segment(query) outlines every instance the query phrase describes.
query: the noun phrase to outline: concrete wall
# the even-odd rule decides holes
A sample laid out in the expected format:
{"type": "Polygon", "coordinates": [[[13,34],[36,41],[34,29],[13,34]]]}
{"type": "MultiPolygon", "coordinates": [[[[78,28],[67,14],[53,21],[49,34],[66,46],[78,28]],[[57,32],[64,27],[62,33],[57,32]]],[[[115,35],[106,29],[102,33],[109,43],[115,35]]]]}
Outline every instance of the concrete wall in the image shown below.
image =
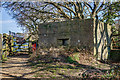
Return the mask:
{"type": "Polygon", "coordinates": [[[79,20],[69,21],[59,22],[49,23],[41,24],[39,27],[39,45],[42,46],[58,46],[62,45],[62,43],[63,41],[61,40],[66,40],[66,43],[68,43],[68,46],[74,46],[85,47],[89,47],[93,48],[94,44],[93,43],[94,38],[93,40],[93,19],[88,19],[84,20],[79,20]]]}
{"type": "Polygon", "coordinates": [[[98,59],[104,60],[108,58],[109,51],[110,47],[109,46],[111,42],[110,43],[111,27],[107,24],[105,24],[101,22],[94,19],[86,19],[82,20],[78,20],[58,22],[48,23],[40,24],[39,27],[39,40],[38,40],[40,48],[41,47],[47,47],[54,46],[54,47],[62,45],[63,43],[64,42],[68,44],[68,46],[74,46],[82,48],[88,48],[95,53],[93,54],[96,55],[97,55],[98,59]],[[64,41],[65,40],[67,41],[64,41]]]}

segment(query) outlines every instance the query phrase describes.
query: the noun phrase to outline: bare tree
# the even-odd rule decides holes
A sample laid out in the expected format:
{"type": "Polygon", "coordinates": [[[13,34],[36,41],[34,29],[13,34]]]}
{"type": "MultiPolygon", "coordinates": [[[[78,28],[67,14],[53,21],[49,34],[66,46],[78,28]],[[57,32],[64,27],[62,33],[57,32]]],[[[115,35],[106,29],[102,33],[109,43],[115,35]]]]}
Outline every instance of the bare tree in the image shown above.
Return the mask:
{"type": "Polygon", "coordinates": [[[30,33],[35,35],[36,34],[38,33],[38,25],[41,23],[57,21],[70,19],[69,20],[77,19],[94,18],[99,19],[103,21],[110,22],[109,20],[114,19],[112,18],[118,17],[117,13],[119,13],[119,7],[120,2],[113,3],[105,2],[101,2],[101,0],[94,2],[80,2],[76,0],[75,2],[43,2],[7,2],[3,3],[3,7],[7,9],[10,14],[15,18],[20,25],[24,26],[28,29],[30,33]],[[115,15],[117,16],[112,16],[115,15]]]}

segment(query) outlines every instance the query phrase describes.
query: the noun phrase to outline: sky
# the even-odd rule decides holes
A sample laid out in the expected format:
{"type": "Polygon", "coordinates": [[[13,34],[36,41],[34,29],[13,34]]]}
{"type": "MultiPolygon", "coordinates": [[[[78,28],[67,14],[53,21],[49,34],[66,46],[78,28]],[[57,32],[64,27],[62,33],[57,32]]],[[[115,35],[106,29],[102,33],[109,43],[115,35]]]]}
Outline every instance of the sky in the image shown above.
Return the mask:
{"type": "Polygon", "coordinates": [[[18,32],[22,33],[23,32],[21,28],[16,26],[18,26],[18,25],[15,20],[16,19],[12,19],[12,16],[11,16],[7,13],[8,12],[4,10],[6,9],[1,8],[0,13],[0,33],[9,33],[9,31],[15,32],[16,33],[18,32]]]}

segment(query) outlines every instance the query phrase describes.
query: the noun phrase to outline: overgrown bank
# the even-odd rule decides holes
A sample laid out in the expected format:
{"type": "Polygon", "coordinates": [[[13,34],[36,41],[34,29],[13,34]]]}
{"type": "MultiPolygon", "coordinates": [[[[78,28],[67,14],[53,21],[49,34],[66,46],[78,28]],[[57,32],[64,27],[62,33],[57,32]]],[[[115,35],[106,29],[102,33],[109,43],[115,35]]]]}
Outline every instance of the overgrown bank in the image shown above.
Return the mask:
{"type": "Polygon", "coordinates": [[[111,63],[113,62],[102,63],[96,60],[94,56],[91,54],[83,50],[75,52],[77,51],[75,50],[64,50],[63,48],[57,49],[59,48],[50,48],[49,50],[47,49],[39,49],[39,51],[36,55],[36,57],[33,53],[32,56],[30,59],[30,65],[32,65],[34,71],[35,68],[35,70],[37,69],[38,71],[35,75],[34,73],[34,77],[39,78],[56,78],[54,79],[61,78],[77,78],[75,79],[84,78],[110,78],[114,79],[116,78],[120,78],[120,63],[111,63]]]}

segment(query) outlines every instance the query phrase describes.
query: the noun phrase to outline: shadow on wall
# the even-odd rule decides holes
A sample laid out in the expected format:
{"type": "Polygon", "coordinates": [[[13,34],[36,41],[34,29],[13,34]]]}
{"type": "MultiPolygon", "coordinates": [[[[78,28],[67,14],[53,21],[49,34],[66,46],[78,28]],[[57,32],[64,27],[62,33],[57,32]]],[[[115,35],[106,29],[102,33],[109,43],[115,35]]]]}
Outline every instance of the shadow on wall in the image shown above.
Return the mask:
{"type": "Polygon", "coordinates": [[[69,45],[67,46],[74,47],[81,47],[79,48],[86,47],[84,48],[88,47],[91,48],[91,51],[94,52],[94,55],[97,55],[97,59],[100,60],[107,60],[110,53],[110,49],[111,39],[110,40],[111,32],[111,26],[109,26],[109,25],[99,21],[100,20],[92,19],[84,19],[82,20],[76,20],[70,21],[72,20],[62,22],[58,22],[48,23],[40,24],[39,29],[39,46],[40,46],[44,47],[42,46],[48,47],[48,46],[52,47],[61,46],[58,44],[64,45],[64,47],[67,43],[69,45]],[[94,51],[93,49],[94,47],[94,51]]]}

